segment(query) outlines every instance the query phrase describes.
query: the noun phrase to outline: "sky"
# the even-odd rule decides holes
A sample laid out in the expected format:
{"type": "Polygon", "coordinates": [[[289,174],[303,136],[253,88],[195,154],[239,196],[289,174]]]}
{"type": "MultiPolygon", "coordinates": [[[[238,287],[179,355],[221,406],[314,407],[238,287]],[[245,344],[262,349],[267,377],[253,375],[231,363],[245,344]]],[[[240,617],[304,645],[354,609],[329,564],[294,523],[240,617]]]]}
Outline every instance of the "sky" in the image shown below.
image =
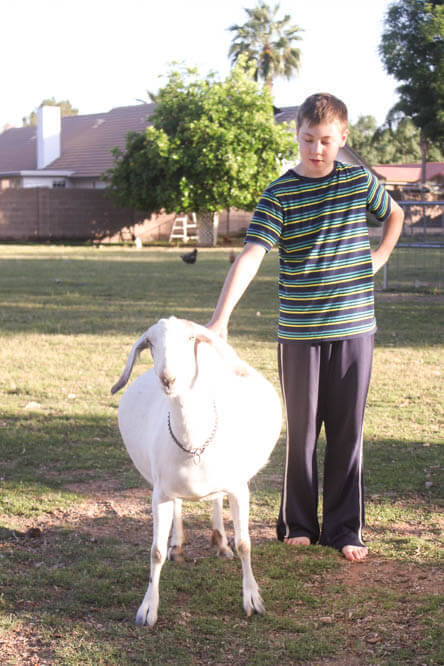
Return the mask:
{"type": "MultiPolygon", "coordinates": [[[[230,25],[243,23],[248,19],[244,8],[255,6],[254,0],[0,0],[2,35],[0,42],[1,82],[0,132],[7,123],[20,128],[24,116],[28,116],[45,98],[68,99],[81,114],[98,113],[148,100],[147,91],[156,92],[165,80],[164,76],[171,61],[178,61],[198,68],[203,77],[213,70],[224,77],[230,69],[228,51],[233,35],[227,29],[230,25]]],[[[385,73],[378,52],[388,0],[280,0],[281,14],[290,14],[293,23],[303,29],[298,46],[301,51],[301,70],[289,81],[279,80],[274,83],[274,101],[277,106],[297,105],[314,92],[331,92],[347,103],[351,123],[361,115],[373,115],[381,125],[388,111],[397,100],[396,81],[385,73]]]]}

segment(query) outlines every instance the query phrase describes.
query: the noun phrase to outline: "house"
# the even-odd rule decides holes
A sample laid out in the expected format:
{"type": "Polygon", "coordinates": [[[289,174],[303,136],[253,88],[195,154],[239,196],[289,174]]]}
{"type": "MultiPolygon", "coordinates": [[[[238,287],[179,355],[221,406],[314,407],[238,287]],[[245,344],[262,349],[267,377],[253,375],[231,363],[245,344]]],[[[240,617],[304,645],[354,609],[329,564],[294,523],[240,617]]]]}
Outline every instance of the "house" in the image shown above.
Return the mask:
{"type": "MultiPolygon", "coordinates": [[[[112,147],[125,149],[127,133],[131,131],[141,132],[147,126],[149,117],[154,110],[155,104],[140,104],[133,106],[119,107],[103,113],[64,117],[60,118],[60,108],[55,106],[44,106],[39,108],[37,127],[10,128],[0,134],[0,189],[42,187],[61,188],[104,189],[107,183],[102,180],[102,174],[113,165],[112,147]]],[[[274,108],[276,122],[288,122],[296,119],[298,106],[274,108]]],[[[354,164],[362,164],[370,168],[354,150],[347,146],[340,150],[338,160],[354,164]]]]}
{"type": "MultiPolygon", "coordinates": [[[[144,242],[168,239],[174,222],[174,214],[149,215],[146,211],[117,207],[107,193],[103,173],[113,167],[114,159],[111,150],[116,147],[125,150],[127,133],[131,131],[140,132],[144,130],[154,109],[155,104],[140,104],[135,106],[119,107],[103,113],[61,117],[59,107],[43,106],[38,110],[37,127],[8,128],[0,134],[0,240],[32,241],[54,241],[93,240],[105,242],[140,239],[144,242]]],[[[242,234],[249,224],[251,213],[233,209],[229,212],[223,211],[220,216],[219,232],[224,235],[242,234]]],[[[295,120],[298,107],[275,108],[276,122],[295,120]]],[[[368,166],[351,148],[345,147],[340,152],[339,159],[346,162],[368,166]]],[[[293,165],[283,165],[283,170],[293,165]]]]}
{"type": "MultiPolygon", "coordinates": [[[[412,164],[388,164],[374,165],[373,168],[378,176],[388,188],[408,190],[418,189],[421,184],[421,163],[416,163],[412,164]]],[[[437,188],[444,186],[444,162],[428,162],[426,165],[426,182],[437,188]]]]}
{"type": "Polygon", "coordinates": [[[154,104],[140,104],[136,106],[116,108],[104,113],[72,116],[60,118],[60,107],[41,107],[38,111],[38,125],[33,127],[11,128],[0,134],[0,188],[58,187],[73,188],[103,188],[107,185],[101,179],[101,174],[113,166],[113,157],[110,151],[114,146],[124,150],[128,131],[141,131],[147,126],[147,117],[153,112],[154,104]]]}

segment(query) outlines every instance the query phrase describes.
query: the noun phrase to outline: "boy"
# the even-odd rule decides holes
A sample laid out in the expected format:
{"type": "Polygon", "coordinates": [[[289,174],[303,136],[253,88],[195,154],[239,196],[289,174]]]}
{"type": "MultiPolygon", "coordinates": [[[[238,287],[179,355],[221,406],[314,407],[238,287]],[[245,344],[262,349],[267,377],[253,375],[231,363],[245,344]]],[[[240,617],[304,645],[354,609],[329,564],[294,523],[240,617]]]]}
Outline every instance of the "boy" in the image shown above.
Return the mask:
{"type": "Polygon", "coordinates": [[[300,151],[300,163],[272,183],[262,195],[246,235],[245,247],[227,276],[209,327],[225,338],[231,313],[258,269],[266,252],[277,242],[280,255],[278,353],[279,372],[287,419],[287,452],[277,533],[279,539],[290,545],[308,545],[316,542],[336,548],[350,561],[362,561],[368,553],[360,535],[364,517],[362,470],[362,425],[371,369],[375,324],[373,296],[373,275],[386,263],[401,233],[403,211],[378,184],[376,179],[362,167],[336,162],[337,153],[347,140],[347,110],[343,102],[328,93],[309,96],[298,110],[297,135],[300,151]],[[322,422],[325,426],[327,444],[324,475],[322,528],[318,524],[317,509],[318,496],[316,446],[322,422]],[[366,218],[367,208],[385,225],[378,250],[370,251],[366,218]]]}

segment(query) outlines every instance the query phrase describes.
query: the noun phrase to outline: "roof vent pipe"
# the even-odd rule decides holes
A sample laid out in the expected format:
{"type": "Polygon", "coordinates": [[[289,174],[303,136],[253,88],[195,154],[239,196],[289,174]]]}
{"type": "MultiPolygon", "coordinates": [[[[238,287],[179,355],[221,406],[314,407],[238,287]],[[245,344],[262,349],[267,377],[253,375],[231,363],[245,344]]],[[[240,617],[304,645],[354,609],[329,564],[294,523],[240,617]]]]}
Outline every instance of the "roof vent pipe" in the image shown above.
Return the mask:
{"type": "Polygon", "coordinates": [[[37,169],[43,169],[61,156],[61,110],[59,106],[39,106],[37,113],[37,169]]]}

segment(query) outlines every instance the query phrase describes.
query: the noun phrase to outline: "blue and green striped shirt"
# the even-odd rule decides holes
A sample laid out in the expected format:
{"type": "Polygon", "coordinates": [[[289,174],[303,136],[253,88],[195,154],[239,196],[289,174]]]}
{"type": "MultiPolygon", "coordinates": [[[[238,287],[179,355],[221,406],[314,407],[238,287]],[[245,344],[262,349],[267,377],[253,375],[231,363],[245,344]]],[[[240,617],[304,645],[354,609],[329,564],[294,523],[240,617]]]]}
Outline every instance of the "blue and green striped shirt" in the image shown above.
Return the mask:
{"type": "Polygon", "coordinates": [[[335,340],[374,332],[376,327],[374,311],[373,278],[366,214],[368,209],[382,222],[389,216],[391,209],[390,198],[374,176],[362,167],[335,162],[335,168],[327,177],[314,179],[300,176],[293,170],[289,170],[266,189],[259,202],[246,235],[246,242],[260,243],[268,251],[277,243],[279,248],[280,262],[279,292],[280,306],[278,337],[280,342],[298,341],[335,340]]]}

